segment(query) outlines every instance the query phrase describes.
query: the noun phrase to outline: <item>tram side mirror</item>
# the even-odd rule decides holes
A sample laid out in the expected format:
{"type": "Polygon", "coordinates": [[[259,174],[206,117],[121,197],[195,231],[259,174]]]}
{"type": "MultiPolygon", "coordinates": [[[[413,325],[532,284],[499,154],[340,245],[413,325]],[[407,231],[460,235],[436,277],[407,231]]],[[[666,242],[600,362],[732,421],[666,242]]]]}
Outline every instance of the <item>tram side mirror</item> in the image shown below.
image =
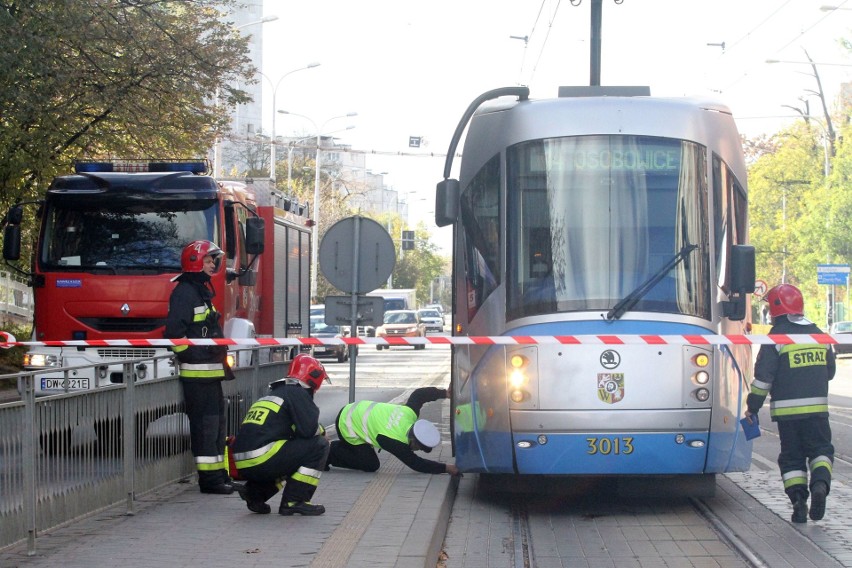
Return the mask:
{"type": "Polygon", "coordinates": [[[755,258],[755,248],[750,245],[734,245],[731,250],[730,275],[730,289],[729,300],[723,303],[723,314],[731,320],[740,321],[745,318],[746,310],[746,295],[754,292],[756,279],[755,258]]]}
{"type": "Polygon", "coordinates": [[[437,184],[436,190],[435,217],[436,225],[440,227],[446,226],[455,223],[458,217],[460,188],[458,180],[452,179],[445,179],[437,184]]]}
{"type": "Polygon", "coordinates": [[[264,239],[265,223],[264,219],[257,217],[248,217],[246,220],[245,239],[246,253],[254,255],[262,254],[265,247],[264,239]]]}

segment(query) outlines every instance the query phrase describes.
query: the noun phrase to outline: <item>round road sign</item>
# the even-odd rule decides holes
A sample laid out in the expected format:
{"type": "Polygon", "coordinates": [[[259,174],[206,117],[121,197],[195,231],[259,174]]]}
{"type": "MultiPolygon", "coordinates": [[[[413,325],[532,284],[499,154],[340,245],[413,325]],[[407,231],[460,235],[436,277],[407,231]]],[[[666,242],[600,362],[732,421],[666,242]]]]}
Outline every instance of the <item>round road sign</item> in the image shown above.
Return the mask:
{"type": "Polygon", "coordinates": [[[329,228],[322,240],[318,253],[320,268],[330,283],[343,292],[361,294],[374,290],[388,279],[395,265],[395,251],[392,239],[386,230],[374,220],[359,215],[340,220],[329,228]]]}

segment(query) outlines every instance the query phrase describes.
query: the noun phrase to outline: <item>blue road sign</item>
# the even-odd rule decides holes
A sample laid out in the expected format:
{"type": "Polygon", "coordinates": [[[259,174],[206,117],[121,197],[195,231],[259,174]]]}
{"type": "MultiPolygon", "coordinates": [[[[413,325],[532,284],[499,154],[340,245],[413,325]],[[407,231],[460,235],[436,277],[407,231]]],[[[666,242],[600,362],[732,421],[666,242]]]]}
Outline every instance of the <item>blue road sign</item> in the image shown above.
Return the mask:
{"type": "Polygon", "coordinates": [[[821,264],[817,266],[818,285],[846,285],[850,272],[850,265],[846,264],[821,264]]]}

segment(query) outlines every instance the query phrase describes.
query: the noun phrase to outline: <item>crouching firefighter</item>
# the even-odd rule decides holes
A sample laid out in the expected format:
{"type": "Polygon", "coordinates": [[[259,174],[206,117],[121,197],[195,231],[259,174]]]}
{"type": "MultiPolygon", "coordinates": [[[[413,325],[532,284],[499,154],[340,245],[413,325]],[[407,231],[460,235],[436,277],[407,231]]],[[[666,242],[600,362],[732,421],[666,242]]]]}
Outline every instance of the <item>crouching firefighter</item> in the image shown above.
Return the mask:
{"type": "Polygon", "coordinates": [[[312,516],[324,514],[325,508],[321,505],[312,504],[311,499],[316,490],[328,455],[329,445],[324,429],[319,423],[319,409],[312,398],[323,382],[330,381],[324,367],[314,358],[306,354],[300,354],[293,359],[286,378],[272,382],[269,386],[269,394],[255,402],[249,409],[231,446],[234,463],[245,485],[237,488],[248,509],[254,513],[267,514],[272,510],[266,502],[276,494],[283,485],[283,492],[278,512],[282,515],[298,514],[312,516]]]}

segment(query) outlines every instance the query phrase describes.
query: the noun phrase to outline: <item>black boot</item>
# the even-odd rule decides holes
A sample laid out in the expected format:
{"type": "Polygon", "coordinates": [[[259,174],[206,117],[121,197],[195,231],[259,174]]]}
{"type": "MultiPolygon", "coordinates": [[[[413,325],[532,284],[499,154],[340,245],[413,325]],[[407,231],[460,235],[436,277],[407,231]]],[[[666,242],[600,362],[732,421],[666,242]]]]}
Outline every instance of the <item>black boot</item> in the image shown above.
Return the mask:
{"type": "Polygon", "coordinates": [[[245,485],[234,485],[241,498],[247,504],[247,508],[252,512],[259,514],[268,514],[272,511],[270,505],[261,500],[250,497],[246,488],[245,485]]]}
{"type": "Polygon", "coordinates": [[[827,484],[823,481],[816,481],[811,489],[811,505],[809,513],[810,520],[819,520],[823,519],[825,513],[826,497],[828,493],[828,489],[827,484]]]}
{"type": "Polygon", "coordinates": [[[305,516],[315,516],[322,515],[325,511],[324,505],[315,505],[308,502],[288,502],[282,500],[279,510],[279,514],[287,516],[298,514],[305,516]]]}
{"type": "Polygon", "coordinates": [[[806,498],[798,495],[793,502],[793,513],[790,520],[794,523],[806,523],[808,515],[808,507],[806,498]]]}

